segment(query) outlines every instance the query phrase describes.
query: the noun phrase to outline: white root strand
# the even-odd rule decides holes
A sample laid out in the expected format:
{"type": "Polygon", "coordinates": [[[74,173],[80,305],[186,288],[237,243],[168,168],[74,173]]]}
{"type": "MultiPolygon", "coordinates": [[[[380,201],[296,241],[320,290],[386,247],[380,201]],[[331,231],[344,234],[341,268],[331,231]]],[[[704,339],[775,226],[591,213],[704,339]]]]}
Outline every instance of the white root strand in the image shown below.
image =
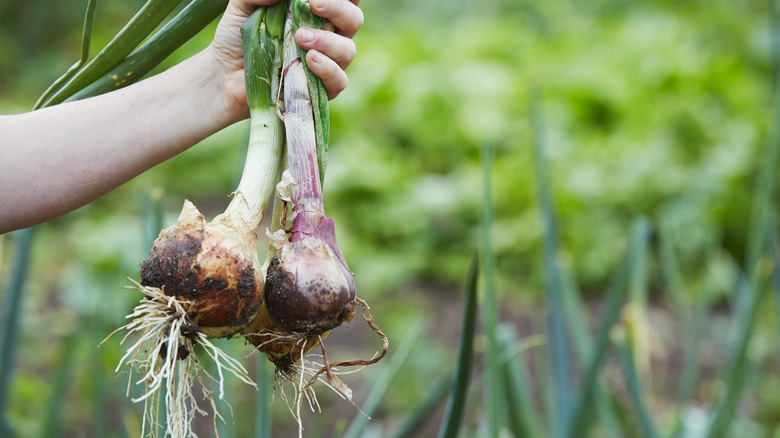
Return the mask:
{"type": "MultiPolygon", "coordinates": [[[[205,416],[209,414],[199,407],[192,391],[196,380],[211,408],[216,433],[216,419],[224,420],[217,410],[211,392],[200,377],[204,375],[219,385],[219,399],[224,399],[224,388],[225,372],[232,374],[245,383],[257,387],[242,364],[210,342],[202,332],[188,336],[182,335],[182,327],[190,324],[186,310],[188,301],[166,296],[161,289],[143,286],[133,280],[134,286],[129,287],[143,292],[144,296],[128,317],[131,322],[111,333],[109,337],[121,330],[128,331],[119,343],[124,343],[132,334],[140,334],[139,339],[128,348],[116,368],[117,373],[124,365],[137,377],[136,385],[144,385],[144,394],[130,399],[135,403],[144,402],[144,417],[142,423],[142,435],[156,437],[159,424],[157,416],[161,391],[163,387],[166,417],[165,436],[178,437],[197,437],[191,427],[196,413],[205,416]],[[194,349],[199,344],[216,366],[217,377],[211,376],[197,359],[194,349]],[[181,350],[186,350],[186,357],[180,358],[181,350]],[[165,358],[160,355],[165,347],[165,358]]],[[[127,395],[130,396],[131,377],[128,381],[127,395]]]]}

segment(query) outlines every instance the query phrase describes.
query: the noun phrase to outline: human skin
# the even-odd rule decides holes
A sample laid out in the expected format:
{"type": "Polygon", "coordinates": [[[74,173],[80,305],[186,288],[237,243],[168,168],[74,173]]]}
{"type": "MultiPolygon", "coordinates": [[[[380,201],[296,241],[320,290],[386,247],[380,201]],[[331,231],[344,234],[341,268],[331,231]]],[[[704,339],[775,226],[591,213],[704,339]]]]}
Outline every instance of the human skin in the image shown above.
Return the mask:
{"type": "MultiPolygon", "coordinates": [[[[201,52],[164,72],[117,91],[79,101],[66,103],[24,114],[0,116],[0,234],[41,223],[76,209],[100,197],[148,169],[180,153],[219,130],[249,117],[244,80],[243,50],[240,27],[258,6],[273,4],[277,0],[231,0],[218,26],[212,43],[201,52]]],[[[313,29],[299,29],[295,36],[296,42],[307,51],[306,60],[311,71],[322,79],[330,99],[335,97],[348,85],[345,70],[355,57],[355,45],[351,39],[363,24],[363,14],[357,6],[360,0],[310,0],[312,11],[335,25],[335,33],[313,29]]]]}

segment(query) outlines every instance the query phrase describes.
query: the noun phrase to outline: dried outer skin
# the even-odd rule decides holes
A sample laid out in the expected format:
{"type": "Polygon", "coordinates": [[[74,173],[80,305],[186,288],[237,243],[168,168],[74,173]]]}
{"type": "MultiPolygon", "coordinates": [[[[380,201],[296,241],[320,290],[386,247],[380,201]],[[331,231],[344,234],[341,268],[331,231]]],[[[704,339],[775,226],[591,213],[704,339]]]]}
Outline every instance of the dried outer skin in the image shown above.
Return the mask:
{"type": "Polygon", "coordinates": [[[141,263],[141,285],[161,288],[166,295],[189,301],[188,314],[193,324],[197,326],[209,337],[216,338],[230,336],[239,332],[255,319],[263,300],[263,280],[255,248],[250,248],[226,228],[209,225],[193,204],[187,200],[177,223],[171,227],[162,231],[155,241],[148,260],[141,263]]]}
{"type": "Polygon", "coordinates": [[[260,352],[264,353],[281,373],[294,373],[293,365],[300,360],[301,356],[306,354],[313,348],[318,345],[320,339],[324,339],[329,335],[330,331],[319,334],[299,334],[285,332],[271,320],[264,301],[256,318],[244,333],[245,338],[256,347],[260,352]]]}

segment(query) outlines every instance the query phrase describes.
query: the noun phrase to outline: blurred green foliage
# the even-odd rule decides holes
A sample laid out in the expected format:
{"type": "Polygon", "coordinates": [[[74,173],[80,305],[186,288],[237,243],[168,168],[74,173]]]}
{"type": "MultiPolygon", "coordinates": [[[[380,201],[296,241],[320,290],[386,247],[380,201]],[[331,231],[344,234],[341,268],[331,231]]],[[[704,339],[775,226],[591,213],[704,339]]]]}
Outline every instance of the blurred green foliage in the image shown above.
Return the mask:
{"type": "MultiPolygon", "coordinates": [[[[769,2],[592,0],[587,2],[507,0],[398,0],[361,3],[367,22],[355,38],[359,55],[348,70],[350,85],[332,104],[331,150],[325,186],[327,213],[336,219],[341,249],[355,273],[360,295],[368,299],[380,324],[392,338],[401,339],[412,313],[431,319],[413,361],[376,418],[391,423],[450,364],[457,341],[457,296],[478,238],[482,185],[480,148],[493,144],[494,249],[504,318],[516,323],[524,337],[545,321],[533,313],[543,306],[543,230],[534,180],[528,101],[537,92],[546,118],[546,144],[560,228],[560,263],[577,276],[584,296],[598,299],[625,252],[631,221],[641,215],[669,232],[680,262],[686,302],[710,293],[725,307],[746,245],[752,192],[769,114],[774,66],[771,59],[773,36],[768,21],[769,2]]],[[[115,341],[94,349],[103,336],[121,324],[138,296],[122,289],[148,251],[142,216],[145,195],[162,187],[166,201],[166,225],[172,223],[186,197],[211,218],[226,206],[240,167],[247,126],[240,122],[141,176],[98,201],[39,228],[23,305],[22,332],[8,419],[21,436],[40,436],[50,400],[57,400],[55,377],[63,361],[73,361],[66,377],[67,400],[58,416],[65,436],[95,434],[94,414],[105,400],[105,428],[134,436],[139,416],[123,395],[126,376],[114,381],[113,369],[122,349],[115,341]]],[[[41,92],[77,59],[85,0],[54,2],[0,2],[0,113],[28,111],[41,92]]],[[[778,375],[755,373],[761,388],[751,399],[755,406],[739,423],[742,437],[771,430],[779,421],[778,375]]],[[[102,0],[99,7],[92,54],[105,45],[144,1],[102,0]]],[[[763,315],[761,336],[753,347],[753,357],[776,369],[778,348],[772,316],[763,315]]],[[[721,362],[730,320],[715,314],[701,357],[721,362]]],[[[249,436],[252,426],[242,405],[252,406],[255,395],[237,386],[230,399],[236,414],[236,436],[249,436]]],[[[330,421],[356,416],[354,408],[325,396],[325,411],[339,411],[329,419],[311,416],[312,430],[332,430],[330,421]]],[[[161,68],[175,64],[209,44],[213,25],[174,54],[161,68]]],[[[13,234],[0,237],[0,287],[4,287],[11,267],[13,234]]],[[[372,341],[356,323],[337,344],[358,356],[372,349],[352,347],[352,340],[372,341]]],[[[697,402],[709,401],[721,390],[704,368],[703,382],[693,394],[697,402]]],[[[650,262],[649,287],[651,297],[666,296],[659,267],[650,262]]],[[[239,357],[248,350],[239,343],[224,344],[239,357]]],[[[288,419],[283,402],[276,400],[277,419],[288,419]]],[[[368,382],[378,374],[370,368],[357,381],[368,382]]],[[[655,382],[660,401],[664,398],[665,382],[655,382]]],[[[679,344],[653,351],[674,354],[679,344]]]]}

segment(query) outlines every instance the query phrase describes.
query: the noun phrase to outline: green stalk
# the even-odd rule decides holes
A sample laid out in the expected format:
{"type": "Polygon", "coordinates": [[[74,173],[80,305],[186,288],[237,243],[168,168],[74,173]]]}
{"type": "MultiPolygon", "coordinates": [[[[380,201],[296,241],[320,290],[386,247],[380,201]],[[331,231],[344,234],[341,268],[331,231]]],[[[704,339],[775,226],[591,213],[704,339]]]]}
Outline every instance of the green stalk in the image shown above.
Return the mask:
{"type": "Polygon", "coordinates": [[[477,311],[478,307],[477,298],[477,285],[479,270],[478,252],[472,259],[468,274],[460,343],[457,367],[453,378],[451,391],[443,421],[438,434],[439,438],[453,438],[457,436],[464,412],[467,392],[471,378],[471,372],[474,354],[473,347],[477,311]]]}
{"type": "MultiPolygon", "coordinates": [[[[774,293],[776,310],[776,315],[780,315],[780,237],[777,231],[777,222],[772,218],[769,224],[768,231],[767,244],[769,249],[768,253],[772,264],[771,279],[772,289],[774,293]]],[[[780,318],[778,318],[778,324],[780,324],[780,318]]]]}
{"type": "Polygon", "coordinates": [[[63,436],[62,417],[64,398],[66,391],[71,380],[70,376],[74,367],[81,338],[78,332],[70,333],[63,344],[62,352],[58,361],[58,365],[54,373],[51,389],[51,396],[49,400],[47,414],[43,422],[44,430],[43,436],[53,438],[63,436]]]}
{"type": "Polygon", "coordinates": [[[522,351],[515,348],[518,342],[517,334],[512,326],[501,326],[499,332],[499,339],[503,353],[513,353],[513,350],[518,350],[512,354],[504,354],[506,359],[503,365],[505,371],[506,385],[506,397],[508,412],[508,428],[516,438],[527,437],[539,437],[543,436],[537,423],[537,413],[535,409],[532,395],[532,389],[529,384],[529,380],[524,368],[522,351]]]}
{"type": "Polygon", "coordinates": [[[16,260],[12,272],[10,282],[7,287],[0,323],[2,328],[0,332],[0,414],[4,413],[10,390],[11,378],[18,337],[19,319],[21,314],[22,290],[28,271],[30,255],[31,240],[33,232],[33,228],[27,228],[16,233],[16,260]]]}
{"type": "Polygon", "coordinates": [[[571,386],[570,379],[569,362],[561,275],[557,260],[558,256],[557,225],[545,148],[545,129],[542,111],[538,97],[534,97],[530,108],[534,137],[533,145],[538,195],[544,228],[544,258],[547,280],[547,290],[548,322],[550,337],[550,347],[549,366],[552,371],[553,385],[553,395],[550,424],[553,437],[562,437],[570,414],[569,391],[571,386]]]}
{"type": "Polygon", "coordinates": [[[747,378],[750,365],[750,359],[747,353],[747,349],[752,336],[752,332],[765,294],[763,289],[757,290],[752,287],[749,280],[743,278],[736,293],[746,296],[745,313],[741,318],[736,319],[737,327],[736,338],[728,352],[729,361],[724,367],[724,378],[726,391],[721,397],[717,404],[706,436],[710,438],[718,438],[728,436],[731,422],[742,394],[743,387],[747,378]]]}
{"type": "Polygon", "coordinates": [[[152,247],[154,241],[163,227],[164,215],[164,193],[162,188],[157,187],[152,189],[148,192],[144,193],[141,198],[142,234],[144,242],[143,250],[146,251],[152,247]]]}
{"type": "MultiPolygon", "coordinates": [[[[281,41],[284,19],[284,1],[266,8],[258,8],[242,26],[241,31],[244,42],[245,76],[247,91],[247,99],[251,117],[249,146],[242,176],[233,198],[224,213],[213,219],[212,224],[223,224],[237,230],[244,230],[248,233],[255,234],[264,215],[265,210],[273,197],[284,141],[284,125],[276,113],[276,99],[271,86],[273,77],[281,64],[281,41]]],[[[244,241],[257,241],[257,235],[246,235],[244,241]]]]}
{"type": "Polygon", "coordinates": [[[613,279],[605,296],[605,308],[598,331],[595,344],[589,359],[586,364],[581,386],[575,400],[565,436],[575,438],[586,436],[589,424],[589,404],[598,380],[599,372],[604,362],[610,338],[610,332],[619,315],[622,301],[626,292],[626,286],[629,277],[639,256],[638,252],[644,246],[644,242],[649,238],[649,231],[644,222],[636,222],[633,229],[627,258],[613,279]]]}
{"type": "Polygon", "coordinates": [[[51,106],[62,102],[75,93],[96,80],[128,56],[165,18],[182,0],[149,0],[105,48],[47,101],[44,106],[51,106]]]}
{"type": "Polygon", "coordinates": [[[89,59],[89,55],[92,35],[97,7],[98,0],[89,0],[86,11],[82,34],[82,47],[80,60],[76,63],[64,74],[53,83],[43,94],[36,103],[33,109],[37,109],[41,107],[46,100],[57,90],[68,81],[86,64],[89,59]]]}
{"type": "Polygon", "coordinates": [[[681,314],[687,320],[690,315],[689,306],[685,299],[686,293],[683,277],[673,243],[674,239],[673,232],[668,225],[661,225],[658,229],[659,245],[660,267],[676,311],[681,314]]]}
{"type": "MultiPolygon", "coordinates": [[[[709,325],[710,307],[713,295],[710,291],[713,286],[712,277],[708,277],[702,288],[704,292],[699,294],[694,303],[689,303],[685,298],[686,292],[679,262],[674,247],[672,229],[663,225],[659,230],[660,256],[661,268],[668,287],[669,292],[674,302],[675,311],[680,317],[684,339],[686,347],[684,355],[682,371],[680,375],[676,400],[679,406],[683,406],[691,401],[699,373],[700,354],[702,341],[706,329],[709,325]]],[[[684,437],[686,432],[681,410],[675,414],[674,426],[669,437],[676,438],[684,437]]]]}
{"type": "MultiPolygon", "coordinates": [[[[780,151],[780,75],[774,78],[774,92],[766,142],[757,177],[751,212],[745,267],[746,280],[737,291],[746,298],[744,315],[737,319],[736,343],[733,344],[729,355],[730,359],[725,368],[725,382],[727,390],[717,405],[706,436],[710,438],[719,438],[728,435],[730,425],[741,397],[749,363],[747,350],[765,293],[765,288],[761,287],[761,278],[759,262],[765,252],[764,245],[767,235],[767,224],[769,216],[776,165],[780,151]]],[[[780,13],[773,1],[770,16],[770,25],[773,30],[780,29],[780,13]]],[[[775,58],[780,57],[780,52],[774,50],[772,54],[775,58]]]]}
{"type": "Polygon", "coordinates": [[[488,400],[486,404],[488,431],[488,436],[492,438],[498,438],[501,426],[501,418],[504,411],[503,397],[504,393],[503,371],[498,360],[500,348],[498,341],[498,335],[499,305],[496,287],[495,255],[493,251],[491,233],[493,221],[491,182],[493,149],[490,144],[482,148],[483,178],[483,196],[481,214],[480,234],[482,257],[484,263],[485,289],[483,313],[484,321],[484,329],[487,339],[487,350],[485,354],[486,377],[488,382],[486,395],[488,400]]]}
{"type": "MultiPolygon", "coordinates": [[[[585,317],[587,312],[581,298],[580,292],[576,286],[576,282],[571,272],[562,272],[564,287],[564,303],[574,350],[577,354],[580,363],[588,363],[594,350],[594,346],[585,317]]],[[[619,424],[611,402],[608,390],[600,375],[593,387],[593,398],[596,410],[600,418],[602,428],[606,437],[615,438],[622,436],[619,424]]]]}
{"type": "Polygon", "coordinates": [[[272,434],[272,411],[271,407],[273,391],[269,389],[274,387],[274,365],[261,356],[257,355],[257,369],[258,371],[257,382],[260,389],[257,393],[255,415],[255,427],[254,438],[271,438],[272,434]]]}
{"type": "Polygon", "coordinates": [[[109,66],[106,73],[72,94],[65,101],[79,100],[125,87],[140,80],[173,52],[203,29],[223,12],[228,4],[228,0],[193,0],[158,32],[131,54],[125,58],[117,66],[109,66]]]}
{"type": "MultiPolygon", "coordinates": [[[[637,377],[644,382],[650,379],[650,370],[649,366],[650,354],[650,347],[649,343],[650,333],[648,317],[648,253],[649,241],[642,242],[642,247],[637,249],[637,256],[629,285],[628,300],[625,309],[632,317],[624,319],[624,326],[627,335],[631,340],[630,344],[633,357],[633,363],[636,368],[637,377]]],[[[650,230],[649,223],[646,218],[640,218],[643,227],[650,230]]]]}
{"type": "Polygon", "coordinates": [[[641,426],[644,438],[654,438],[658,436],[646,405],[645,396],[646,392],[641,384],[634,358],[633,348],[631,338],[624,334],[617,341],[619,356],[628,382],[631,395],[641,426]]]}
{"type": "MultiPolygon", "coordinates": [[[[699,374],[701,350],[702,342],[706,332],[711,325],[710,310],[713,294],[709,294],[697,301],[693,315],[688,318],[686,326],[689,333],[686,343],[687,347],[683,361],[683,367],[679,381],[677,396],[677,402],[680,407],[691,402],[699,374]]],[[[686,430],[682,415],[682,411],[678,411],[670,438],[680,438],[685,436],[686,430]]]]}

